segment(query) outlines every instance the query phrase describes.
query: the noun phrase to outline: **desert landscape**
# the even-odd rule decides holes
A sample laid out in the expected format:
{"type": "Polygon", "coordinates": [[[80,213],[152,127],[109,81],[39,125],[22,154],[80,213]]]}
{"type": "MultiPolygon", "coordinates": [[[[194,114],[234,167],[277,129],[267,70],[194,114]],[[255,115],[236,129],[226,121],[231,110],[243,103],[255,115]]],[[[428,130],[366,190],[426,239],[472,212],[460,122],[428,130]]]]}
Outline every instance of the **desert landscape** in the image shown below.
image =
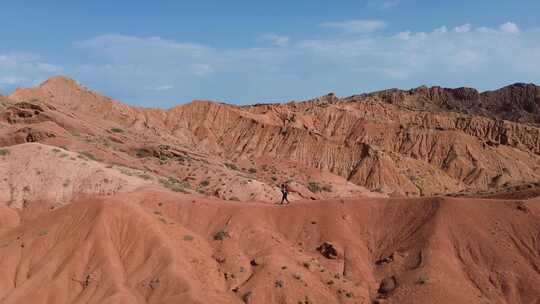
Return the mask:
{"type": "Polygon", "coordinates": [[[0,303],[294,303],[540,303],[540,86],[518,83],[484,93],[471,88],[420,87],[409,90],[392,89],[340,98],[334,92],[311,100],[243,106],[199,100],[165,109],[130,106],[85,87],[70,78],[57,75],[34,87],[18,89],[0,100],[0,303]],[[281,183],[290,183],[289,205],[279,205],[281,183]]]}

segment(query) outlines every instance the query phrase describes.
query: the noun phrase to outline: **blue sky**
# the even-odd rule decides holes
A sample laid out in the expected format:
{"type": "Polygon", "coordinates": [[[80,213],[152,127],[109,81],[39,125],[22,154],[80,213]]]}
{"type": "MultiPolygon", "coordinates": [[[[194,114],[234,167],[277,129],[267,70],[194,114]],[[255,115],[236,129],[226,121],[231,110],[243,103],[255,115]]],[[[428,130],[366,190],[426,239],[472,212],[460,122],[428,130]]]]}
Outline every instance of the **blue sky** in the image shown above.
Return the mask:
{"type": "Polygon", "coordinates": [[[113,1],[22,0],[4,2],[0,11],[0,92],[7,94],[16,87],[33,86],[53,75],[68,75],[84,85],[127,103],[152,107],[167,107],[197,99],[207,99],[242,104],[273,101],[301,100],[333,92],[341,96],[395,87],[406,89],[423,85],[439,85],[451,87],[470,86],[485,90],[492,89],[515,82],[540,82],[540,1],[475,0],[439,1],[406,0],[306,1],[179,1],[113,1]]]}

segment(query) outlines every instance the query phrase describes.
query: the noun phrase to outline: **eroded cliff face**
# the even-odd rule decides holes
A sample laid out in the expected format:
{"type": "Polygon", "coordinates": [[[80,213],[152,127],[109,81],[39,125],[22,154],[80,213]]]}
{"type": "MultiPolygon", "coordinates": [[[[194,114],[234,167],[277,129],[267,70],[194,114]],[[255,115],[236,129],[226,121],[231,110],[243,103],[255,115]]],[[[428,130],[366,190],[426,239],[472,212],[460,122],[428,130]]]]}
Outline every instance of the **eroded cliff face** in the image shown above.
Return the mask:
{"type": "Polygon", "coordinates": [[[48,113],[40,118],[20,116],[11,107],[4,111],[6,122],[36,126],[47,121],[71,132],[83,132],[96,135],[98,129],[115,125],[130,131],[130,138],[118,139],[128,146],[153,147],[164,144],[217,161],[238,163],[266,158],[279,162],[291,161],[306,168],[328,171],[353,183],[373,191],[413,196],[452,193],[463,191],[484,191],[494,188],[540,180],[540,128],[535,124],[540,102],[539,88],[533,85],[516,84],[496,91],[482,93],[470,88],[451,89],[422,87],[408,91],[392,90],[343,98],[330,94],[310,101],[281,104],[266,104],[241,107],[207,101],[197,101],[165,110],[131,107],[80,87],[74,81],[64,78],[53,78],[36,88],[19,90],[10,96],[15,108],[25,112],[31,106],[21,107],[21,102],[49,107],[48,113]]]}
{"type": "Polygon", "coordinates": [[[453,113],[416,111],[385,103],[337,100],[333,95],[312,102],[237,108],[226,105],[199,102],[177,108],[168,123],[168,128],[192,132],[192,138],[202,144],[231,158],[256,157],[265,155],[280,159],[292,160],[309,166],[333,172],[372,190],[384,188],[411,195],[422,195],[453,192],[468,188],[484,190],[507,183],[536,181],[540,176],[538,172],[540,144],[539,129],[534,126],[480,116],[475,116],[453,113]]]}
{"type": "Polygon", "coordinates": [[[378,101],[418,110],[453,112],[465,114],[478,115],[494,118],[508,120],[517,122],[540,123],[540,87],[533,84],[518,83],[496,90],[481,93],[472,88],[459,88],[453,89],[437,87],[433,87],[429,88],[425,86],[414,89],[408,91],[404,91],[395,89],[356,96],[350,98],[362,100],[366,99],[378,101]]]}

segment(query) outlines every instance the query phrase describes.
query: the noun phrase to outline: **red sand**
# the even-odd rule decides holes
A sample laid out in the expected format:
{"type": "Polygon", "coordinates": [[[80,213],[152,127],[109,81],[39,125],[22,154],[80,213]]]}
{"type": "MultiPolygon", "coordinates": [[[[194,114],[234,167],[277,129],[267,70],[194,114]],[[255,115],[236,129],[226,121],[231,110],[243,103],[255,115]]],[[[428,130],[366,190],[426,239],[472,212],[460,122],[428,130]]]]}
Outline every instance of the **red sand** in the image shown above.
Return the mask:
{"type": "Polygon", "coordinates": [[[413,199],[372,199],[316,201],[297,201],[286,207],[256,203],[231,203],[194,195],[179,195],[153,187],[104,199],[87,199],[53,211],[46,210],[25,221],[25,215],[33,210],[0,209],[0,297],[4,303],[242,303],[243,296],[250,303],[367,303],[377,298],[390,303],[535,303],[540,300],[539,248],[540,212],[537,201],[513,201],[439,198],[413,199]],[[338,251],[337,259],[326,259],[315,249],[324,242],[330,242],[338,251]],[[384,295],[377,292],[381,280],[392,275],[397,280],[397,288],[384,295]],[[216,240],[221,230],[223,239],[216,240]]]}

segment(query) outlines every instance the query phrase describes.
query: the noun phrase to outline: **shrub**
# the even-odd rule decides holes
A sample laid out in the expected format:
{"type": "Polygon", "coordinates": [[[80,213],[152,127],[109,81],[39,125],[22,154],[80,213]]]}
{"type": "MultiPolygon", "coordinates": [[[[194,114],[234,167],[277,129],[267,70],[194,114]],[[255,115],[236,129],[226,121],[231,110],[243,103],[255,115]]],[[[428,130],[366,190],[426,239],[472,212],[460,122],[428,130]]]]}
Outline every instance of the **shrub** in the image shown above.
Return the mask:
{"type": "Polygon", "coordinates": [[[244,303],[248,303],[250,298],[252,294],[252,291],[250,291],[246,292],[242,297],[242,300],[244,303]]]}
{"type": "Polygon", "coordinates": [[[10,154],[10,151],[6,149],[0,149],[0,156],[5,156],[10,154]]]}
{"type": "Polygon", "coordinates": [[[220,230],[213,236],[214,240],[218,240],[221,241],[225,240],[225,239],[230,237],[229,233],[225,230],[220,230]]]}
{"type": "Polygon", "coordinates": [[[257,170],[255,168],[251,168],[247,171],[251,174],[253,174],[257,173],[257,170]]]}
{"type": "Polygon", "coordinates": [[[133,176],[133,173],[132,172],[125,168],[118,168],[119,171],[123,174],[129,176],[133,176]]]}
{"type": "Polygon", "coordinates": [[[332,186],[330,185],[323,185],[322,188],[323,191],[328,192],[332,192],[332,186]]]}
{"type": "Polygon", "coordinates": [[[96,161],[98,160],[93,154],[87,151],[83,151],[79,153],[81,154],[80,155],[85,157],[91,160],[96,161]]]}
{"type": "Polygon", "coordinates": [[[61,150],[57,148],[53,148],[52,151],[52,152],[57,153],[61,152],[61,150]]]}
{"type": "Polygon", "coordinates": [[[141,179],[147,180],[151,179],[151,176],[146,173],[143,172],[143,173],[138,174],[138,177],[143,178],[141,179]]]}
{"type": "Polygon", "coordinates": [[[123,129],[117,128],[111,128],[110,130],[115,133],[123,133],[124,131],[123,129]]]}
{"type": "Polygon", "coordinates": [[[425,276],[420,276],[417,281],[417,283],[423,285],[428,283],[429,282],[429,278],[425,276]]]}
{"type": "Polygon", "coordinates": [[[206,187],[211,183],[207,180],[203,180],[202,182],[201,180],[200,186],[202,187],[206,187]]]}
{"type": "Polygon", "coordinates": [[[145,149],[141,148],[137,149],[136,150],[136,156],[140,158],[143,158],[151,156],[151,152],[145,149]]]}
{"type": "Polygon", "coordinates": [[[182,182],[177,179],[173,177],[170,177],[166,179],[161,179],[159,180],[162,185],[167,188],[171,190],[177,192],[188,193],[190,193],[184,189],[189,188],[189,184],[185,182],[182,182]]]}
{"type": "Polygon", "coordinates": [[[238,165],[236,165],[232,163],[226,163],[224,164],[227,168],[238,171],[239,170],[237,166],[238,165]]]}
{"type": "Polygon", "coordinates": [[[194,239],[194,237],[190,235],[184,235],[183,240],[186,241],[193,241],[194,239]]]}
{"type": "Polygon", "coordinates": [[[311,192],[315,193],[323,191],[319,183],[313,181],[308,183],[308,188],[311,192]]]}

